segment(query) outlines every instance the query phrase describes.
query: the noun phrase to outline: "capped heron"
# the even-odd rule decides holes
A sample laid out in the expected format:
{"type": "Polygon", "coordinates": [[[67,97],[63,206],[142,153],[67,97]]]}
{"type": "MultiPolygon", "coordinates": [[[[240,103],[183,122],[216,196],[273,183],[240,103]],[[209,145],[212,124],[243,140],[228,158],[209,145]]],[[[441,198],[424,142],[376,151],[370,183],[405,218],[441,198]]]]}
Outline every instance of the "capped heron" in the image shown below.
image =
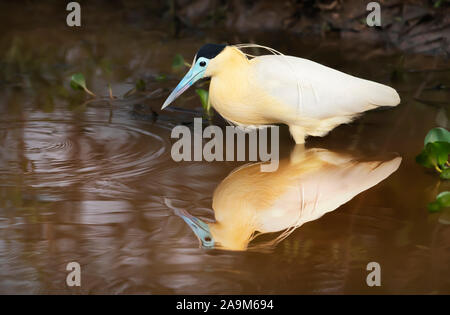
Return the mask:
{"type": "Polygon", "coordinates": [[[333,152],[323,149],[309,149],[305,151],[298,145],[289,158],[282,160],[276,172],[261,172],[259,163],[248,164],[233,171],[214,190],[212,205],[216,222],[205,222],[182,209],[175,208],[169,199],[165,199],[166,204],[189,225],[199,240],[203,248],[219,248],[229,250],[245,250],[249,248],[249,244],[258,234],[284,231],[278,237],[261,246],[272,247],[288,236],[297,228],[307,222],[315,220],[341,206],[362,192],[374,186],[388,177],[397,170],[401,162],[401,157],[397,157],[372,161],[361,161],[350,155],[333,152]]]}
{"type": "Polygon", "coordinates": [[[231,123],[240,126],[252,127],[280,123],[288,125],[291,134],[297,144],[304,143],[307,136],[324,136],[338,125],[350,122],[362,112],[382,106],[396,106],[401,102],[397,92],[389,86],[355,77],[306,59],[284,55],[268,47],[252,44],[233,45],[205,44],[195,55],[192,67],[164,102],[162,109],[168,106],[179,96],[199,79],[210,77],[209,101],[218,113],[231,123]],[[270,50],[274,55],[253,56],[245,54],[241,49],[250,47],[261,47],[270,50]]]}

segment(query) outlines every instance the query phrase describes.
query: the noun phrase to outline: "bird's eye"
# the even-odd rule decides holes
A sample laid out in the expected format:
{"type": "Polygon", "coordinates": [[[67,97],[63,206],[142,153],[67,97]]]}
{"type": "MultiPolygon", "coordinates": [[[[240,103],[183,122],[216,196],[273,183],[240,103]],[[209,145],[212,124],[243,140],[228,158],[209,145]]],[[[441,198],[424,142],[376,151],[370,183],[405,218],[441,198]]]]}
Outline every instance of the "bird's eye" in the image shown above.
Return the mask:
{"type": "Polygon", "coordinates": [[[207,238],[206,236],[204,240],[207,242],[210,242],[211,240],[211,238],[207,236],[207,238]]]}
{"type": "Polygon", "coordinates": [[[198,64],[202,67],[206,66],[206,62],[204,61],[202,61],[198,64]]]}

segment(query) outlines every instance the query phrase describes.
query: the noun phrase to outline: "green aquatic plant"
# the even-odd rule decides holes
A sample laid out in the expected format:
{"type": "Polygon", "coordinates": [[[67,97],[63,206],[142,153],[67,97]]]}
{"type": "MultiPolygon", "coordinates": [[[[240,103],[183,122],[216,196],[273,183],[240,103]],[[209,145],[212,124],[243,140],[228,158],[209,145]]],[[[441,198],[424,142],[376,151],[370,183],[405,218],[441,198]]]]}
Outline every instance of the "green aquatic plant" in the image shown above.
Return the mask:
{"type": "Polygon", "coordinates": [[[179,71],[184,69],[185,67],[185,62],[183,56],[180,54],[176,54],[173,59],[172,65],[172,69],[175,71],[179,71]]]}
{"type": "Polygon", "coordinates": [[[450,152],[450,132],[443,128],[435,128],[430,130],[426,136],[424,142],[424,147],[420,154],[416,158],[416,162],[421,165],[427,168],[434,168],[440,175],[441,179],[450,179],[450,164],[448,160],[450,152]]]}
{"type": "Polygon", "coordinates": [[[135,84],[136,85],[122,96],[127,97],[128,97],[137,92],[141,92],[146,90],[146,84],[144,80],[140,79],[138,79],[135,84]]]}
{"type": "Polygon", "coordinates": [[[111,84],[109,83],[107,83],[107,86],[109,94],[110,99],[112,100],[116,98],[113,94],[111,84]]]}
{"type": "Polygon", "coordinates": [[[140,79],[138,80],[137,81],[135,86],[137,91],[144,91],[146,88],[146,84],[144,80],[140,79]]]}
{"type": "Polygon", "coordinates": [[[209,100],[209,92],[203,89],[197,89],[195,90],[200,99],[203,109],[205,113],[208,118],[211,118],[213,114],[211,108],[211,106],[209,100]]]}
{"type": "Polygon", "coordinates": [[[76,73],[71,76],[70,85],[72,89],[77,90],[83,90],[90,95],[94,97],[96,97],[96,96],[93,92],[88,89],[86,85],[86,81],[84,75],[81,73],[76,73]]]}
{"type": "Polygon", "coordinates": [[[172,70],[176,72],[183,70],[187,67],[191,67],[191,65],[189,63],[185,61],[184,57],[180,54],[176,54],[173,59],[172,64],[172,70]]]}
{"type": "Polygon", "coordinates": [[[441,6],[442,2],[442,0],[437,0],[436,2],[435,0],[433,7],[435,8],[439,8],[441,6]]]}
{"type": "Polygon", "coordinates": [[[440,211],[444,208],[446,208],[450,207],[450,192],[448,191],[444,191],[437,195],[436,200],[428,204],[428,210],[431,212],[436,212],[440,211]]]}
{"type": "Polygon", "coordinates": [[[202,106],[206,111],[208,108],[208,97],[209,99],[208,91],[207,91],[203,89],[195,89],[196,93],[199,95],[202,106]]]}
{"type": "Polygon", "coordinates": [[[428,143],[441,141],[442,142],[450,142],[450,132],[447,130],[443,128],[435,128],[429,131],[429,132],[426,136],[424,142],[426,144],[428,143]]]}
{"type": "Polygon", "coordinates": [[[167,76],[163,74],[158,74],[160,75],[157,75],[155,79],[157,82],[161,82],[166,80],[167,78],[167,76]]]}

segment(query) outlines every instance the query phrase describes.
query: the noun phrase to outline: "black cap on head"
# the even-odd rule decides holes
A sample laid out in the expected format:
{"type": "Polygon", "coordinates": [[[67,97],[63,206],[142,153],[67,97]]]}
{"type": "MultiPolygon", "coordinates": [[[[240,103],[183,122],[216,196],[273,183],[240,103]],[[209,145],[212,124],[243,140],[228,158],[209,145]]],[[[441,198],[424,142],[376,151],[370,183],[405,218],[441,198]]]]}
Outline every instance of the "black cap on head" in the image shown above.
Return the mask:
{"type": "Polygon", "coordinates": [[[196,55],[196,60],[201,57],[204,57],[208,59],[211,59],[218,55],[226,46],[227,45],[217,44],[212,44],[208,43],[208,44],[203,45],[199,50],[196,55]]]}

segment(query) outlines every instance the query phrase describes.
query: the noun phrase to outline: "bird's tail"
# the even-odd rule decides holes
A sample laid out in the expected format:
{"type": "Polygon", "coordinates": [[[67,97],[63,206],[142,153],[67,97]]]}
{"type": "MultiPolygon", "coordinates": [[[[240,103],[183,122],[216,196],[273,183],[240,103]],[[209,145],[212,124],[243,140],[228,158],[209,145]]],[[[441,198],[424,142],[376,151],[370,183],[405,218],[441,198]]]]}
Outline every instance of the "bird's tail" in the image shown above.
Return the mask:
{"type": "Polygon", "coordinates": [[[373,81],[364,80],[363,86],[367,91],[371,91],[366,95],[370,95],[368,101],[371,105],[378,107],[379,106],[397,106],[400,102],[400,97],[396,90],[390,87],[373,81]]]}

